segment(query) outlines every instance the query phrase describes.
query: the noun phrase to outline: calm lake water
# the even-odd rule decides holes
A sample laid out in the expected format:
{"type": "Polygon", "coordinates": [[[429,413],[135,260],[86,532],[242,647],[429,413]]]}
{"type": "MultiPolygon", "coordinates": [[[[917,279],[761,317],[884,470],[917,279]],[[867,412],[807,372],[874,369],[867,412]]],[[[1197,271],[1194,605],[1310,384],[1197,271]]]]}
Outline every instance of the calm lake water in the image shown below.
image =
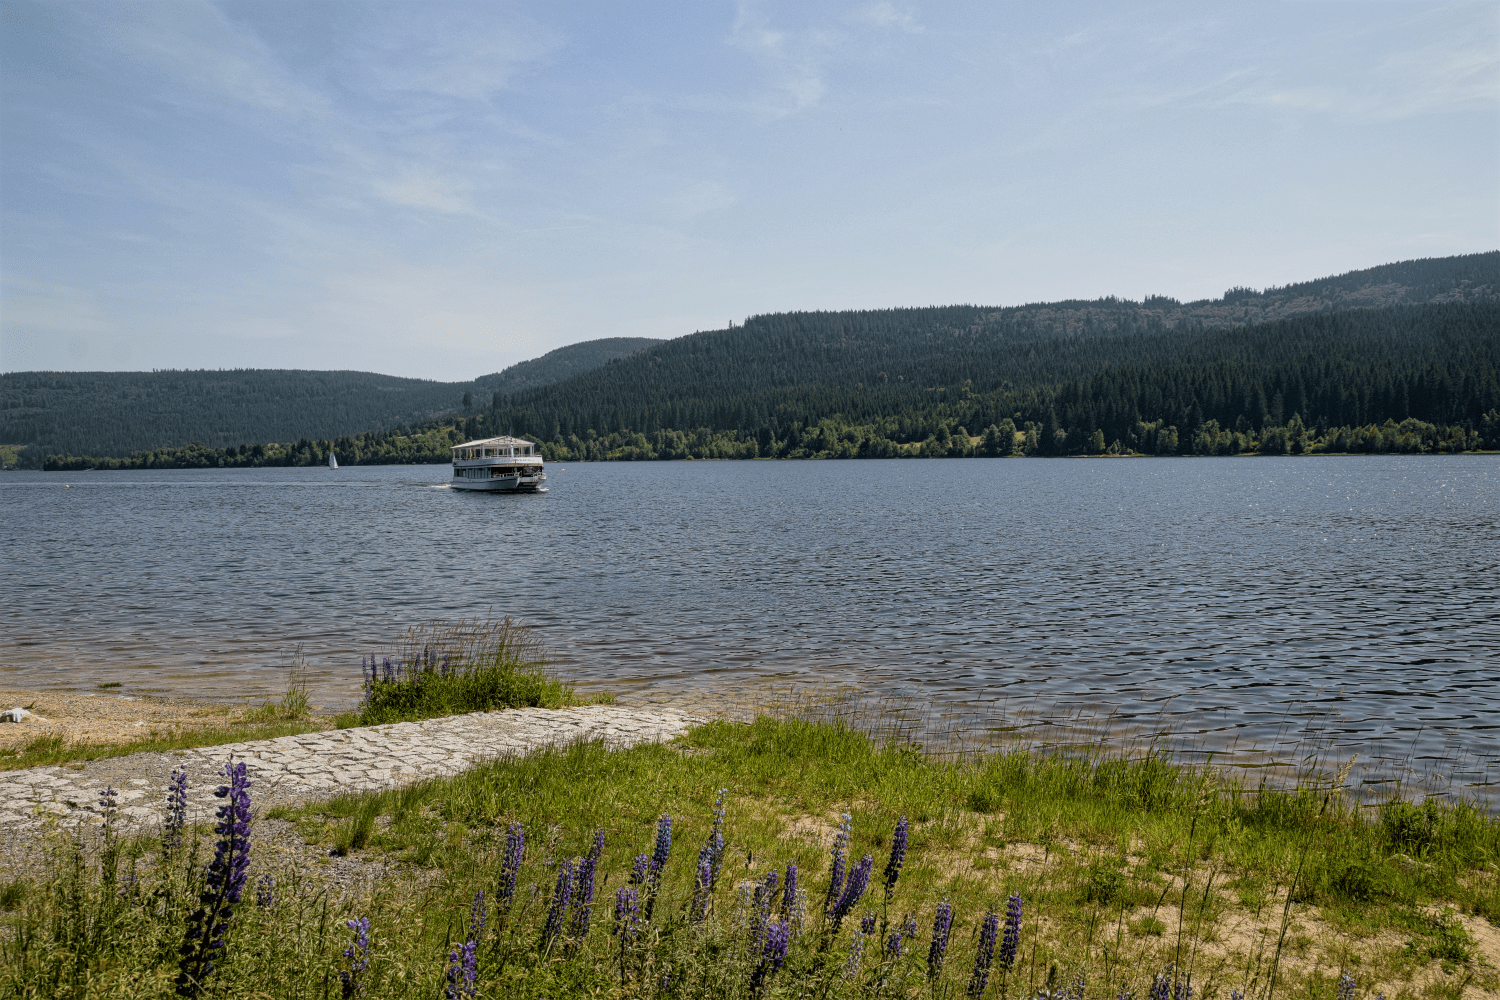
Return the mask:
{"type": "Polygon", "coordinates": [[[126,692],[260,699],[283,691],[289,654],[300,644],[314,666],[315,700],[332,707],[357,699],[359,656],[424,618],[514,614],[542,630],[562,672],[589,685],[647,694],[718,691],[737,696],[778,685],[852,685],[868,695],[909,695],[956,713],[1013,723],[1083,717],[1141,731],[1169,726],[1203,747],[1265,750],[1287,761],[1316,733],[1338,753],[1422,769],[1460,767],[1459,784],[1485,795],[1500,749],[1500,458],[1470,456],[1179,460],[975,460],[567,464],[549,469],[550,493],[531,496],[476,495],[446,490],[447,466],[0,474],[0,666],[5,687],[86,689],[117,680],[126,692]]]}

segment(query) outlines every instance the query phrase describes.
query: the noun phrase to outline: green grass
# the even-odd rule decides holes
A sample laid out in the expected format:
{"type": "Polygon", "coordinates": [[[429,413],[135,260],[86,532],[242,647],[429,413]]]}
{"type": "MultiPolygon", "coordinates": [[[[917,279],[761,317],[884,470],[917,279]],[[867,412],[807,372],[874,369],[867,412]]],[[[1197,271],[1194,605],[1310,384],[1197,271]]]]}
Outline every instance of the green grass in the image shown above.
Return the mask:
{"type": "Polygon", "coordinates": [[[329,729],[327,721],[314,719],[243,723],[188,731],[149,734],[139,739],[99,744],[73,744],[60,735],[40,736],[8,752],[0,752],[0,770],[13,770],[41,766],[80,763],[150,752],[166,752],[273,738],[329,729]]]}
{"type": "MultiPolygon", "coordinates": [[[[529,840],[515,911],[503,929],[493,919],[480,955],[482,997],[636,996],[745,997],[758,954],[749,946],[738,884],[797,861],[810,917],[768,997],[962,996],[974,961],[978,923],[1013,891],[1027,900],[1020,961],[985,994],[1021,997],[1087,972],[1089,1000],[1129,987],[1143,997],[1153,974],[1171,962],[1192,975],[1197,997],[1215,1000],[1237,986],[1262,999],[1275,973],[1275,998],[1331,997],[1341,968],[1353,970],[1366,997],[1377,983],[1389,997],[1447,996],[1470,980],[1493,990],[1498,982],[1462,926],[1495,897],[1500,823],[1473,807],[1399,804],[1361,810],[1328,782],[1287,790],[1247,790],[1158,756],[1061,758],[1026,750],[946,762],[901,745],[882,747],[844,725],[761,718],[751,725],[712,722],[674,743],[614,751],[589,743],[488,764],[457,777],[277,812],[322,854],[383,861],[389,873],[346,894],[343,879],[295,857],[257,856],[253,873],[275,873],[278,902],[267,910],[242,905],[209,996],[337,997],[347,918],[369,916],[374,947],[366,995],[392,998],[440,996],[447,953],[464,932],[474,892],[495,893],[507,825],[523,822],[529,840]],[[843,811],[852,815],[851,856],[873,855],[878,883],[899,815],[912,821],[910,854],[888,906],[877,883],[835,936],[820,923],[832,831],[843,811]],[[675,844],[648,933],[621,978],[609,904],[664,813],[675,817],[675,844]],[[592,927],[586,938],[539,953],[537,931],[561,859],[582,855],[600,828],[606,833],[592,927]],[[696,852],[709,833],[714,795],[726,787],[726,866],[706,922],[688,920],[696,852]],[[843,975],[858,915],[867,911],[893,929],[911,914],[920,929],[899,960],[883,957],[879,934],[866,941],[861,975],[843,975]],[[935,983],[927,980],[925,962],[934,906],[945,897],[957,911],[947,963],[935,983]]],[[[105,889],[99,865],[78,867],[60,847],[49,876],[15,891],[15,908],[0,917],[0,996],[169,996],[183,917],[162,899],[190,899],[208,847],[200,844],[197,863],[158,869],[141,840],[121,855],[139,871],[130,893],[105,889]]]]}
{"type": "Polygon", "coordinates": [[[534,707],[558,708],[577,703],[571,687],[549,674],[539,642],[529,629],[507,618],[502,620],[467,620],[454,623],[433,623],[409,631],[400,643],[395,658],[383,657],[380,669],[366,683],[366,697],[359,710],[340,717],[339,726],[374,725],[509,708],[534,707]]]}

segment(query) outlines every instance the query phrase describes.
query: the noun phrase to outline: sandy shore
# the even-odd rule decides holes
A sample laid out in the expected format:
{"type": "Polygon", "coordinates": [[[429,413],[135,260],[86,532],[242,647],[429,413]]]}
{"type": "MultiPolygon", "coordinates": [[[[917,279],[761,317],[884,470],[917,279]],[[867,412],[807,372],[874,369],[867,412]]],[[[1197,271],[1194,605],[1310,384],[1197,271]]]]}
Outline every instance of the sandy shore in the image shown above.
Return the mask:
{"type": "Polygon", "coordinates": [[[96,694],[0,690],[0,709],[23,707],[36,715],[19,724],[0,724],[0,753],[12,752],[39,737],[60,736],[69,744],[97,745],[129,742],[157,734],[227,728],[240,724],[246,707],[181,699],[114,695],[104,690],[96,694]]]}

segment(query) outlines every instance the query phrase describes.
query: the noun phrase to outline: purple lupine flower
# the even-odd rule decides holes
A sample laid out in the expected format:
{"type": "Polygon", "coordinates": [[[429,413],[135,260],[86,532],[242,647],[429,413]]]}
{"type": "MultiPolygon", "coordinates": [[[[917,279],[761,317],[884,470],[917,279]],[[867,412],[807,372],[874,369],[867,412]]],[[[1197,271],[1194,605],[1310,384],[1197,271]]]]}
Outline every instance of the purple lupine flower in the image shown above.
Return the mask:
{"type": "Polygon", "coordinates": [[[262,873],[257,880],[256,899],[256,906],[260,909],[269,909],[275,904],[275,879],[271,873],[262,873]]]}
{"type": "Polygon", "coordinates": [[[346,1000],[363,995],[365,986],[363,974],[368,966],[370,953],[369,934],[370,923],[368,917],[346,920],[346,927],[354,933],[353,942],[342,952],[348,967],[339,971],[342,991],[342,997],[346,1000]]]}
{"type": "Polygon", "coordinates": [[[1171,1000],[1172,988],[1171,978],[1163,972],[1159,972],[1154,975],[1152,985],[1148,993],[1148,1000],[1171,1000]]]}
{"type": "Polygon", "coordinates": [[[725,847],[724,830],[726,811],[724,803],[728,788],[720,788],[717,792],[710,835],[707,846],[711,849],[712,867],[710,888],[716,885],[720,873],[725,847]]]}
{"type": "Polygon", "coordinates": [[[1192,987],[1187,979],[1173,982],[1172,1000],[1191,1000],[1193,993],[1192,987]]]}
{"type": "Polygon", "coordinates": [[[867,913],[862,917],[860,925],[860,932],[864,935],[868,936],[875,932],[876,924],[876,916],[872,913],[867,913]]]}
{"type": "Polygon", "coordinates": [[[999,928],[999,915],[991,911],[986,914],[981,926],[978,949],[974,967],[967,989],[967,995],[972,998],[979,998],[986,988],[993,959],[997,933],[999,928]]]}
{"type": "Polygon", "coordinates": [[[782,893],[781,908],[782,916],[787,919],[791,919],[796,907],[798,887],[798,867],[795,861],[789,861],[786,867],[782,893]]]}
{"type": "Polygon", "coordinates": [[[768,921],[778,881],[778,873],[773,868],[767,875],[764,881],[756,886],[753,892],[751,927],[752,939],[759,940],[762,932],[768,921]]]}
{"type": "Polygon", "coordinates": [[[1003,935],[1000,950],[1000,964],[1002,969],[1009,971],[1013,966],[1019,948],[1023,908],[1023,900],[1019,894],[1011,894],[1008,899],[1003,935]]]}
{"type": "Polygon", "coordinates": [[[469,928],[469,940],[477,942],[482,941],[487,922],[488,913],[484,892],[481,890],[476,892],[471,905],[471,916],[469,928]]]}
{"type": "Polygon", "coordinates": [[[1354,1000],[1356,993],[1356,979],[1346,970],[1341,972],[1335,995],[1335,1000],[1354,1000]]]}
{"type": "Polygon", "coordinates": [[[575,873],[575,884],[573,896],[573,914],[570,927],[570,936],[576,941],[581,941],[588,933],[595,890],[595,881],[596,869],[603,843],[603,833],[601,829],[596,837],[595,845],[599,853],[592,849],[579,863],[575,873]]]}
{"type": "Polygon", "coordinates": [[[632,952],[640,921],[639,893],[635,886],[626,886],[618,889],[615,895],[613,932],[618,940],[620,972],[623,984],[625,977],[629,957],[632,952]]]}
{"type": "Polygon", "coordinates": [[[935,981],[940,973],[944,960],[951,930],[953,911],[952,905],[945,900],[937,905],[927,963],[928,978],[935,981]]]}
{"type": "Polygon", "coordinates": [[[1237,988],[1231,988],[1229,996],[1229,1000],[1245,1000],[1245,994],[1237,988]]]}
{"type": "Polygon", "coordinates": [[[893,834],[891,851],[884,874],[885,901],[890,902],[907,852],[909,828],[907,817],[903,815],[899,818],[893,834]]]}
{"type": "Polygon", "coordinates": [[[780,920],[769,923],[766,927],[761,959],[754,972],[750,984],[751,996],[760,996],[764,989],[766,977],[780,970],[785,960],[790,942],[790,928],[786,921],[780,920]]]}
{"type": "Polygon", "coordinates": [[[104,834],[107,838],[112,836],[118,813],[118,807],[115,799],[119,793],[110,786],[100,792],[99,806],[104,818],[104,834]]]}
{"type": "Polygon", "coordinates": [[[628,884],[635,885],[645,885],[650,861],[646,854],[639,854],[634,859],[631,873],[628,884]]]}
{"type": "Polygon", "coordinates": [[[214,970],[216,958],[224,947],[224,937],[247,880],[251,843],[249,783],[245,763],[225,764],[224,773],[231,784],[217,788],[216,797],[228,799],[217,811],[215,856],[208,868],[199,908],[192,915],[182,948],[176,985],[177,994],[187,997],[196,996],[214,970]]]}
{"type": "Polygon", "coordinates": [[[496,903],[496,910],[498,918],[503,921],[510,911],[513,905],[518,876],[524,854],[524,828],[520,822],[512,823],[507,832],[505,850],[503,856],[496,903]]]}
{"type": "Polygon", "coordinates": [[[475,941],[465,941],[448,954],[449,962],[444,993],[444,1000],[475,1000],[477,996],[477,949],[475,941]]]}
{"type": "MultiPolygon", "coordinates": [[[[865,939],[869,932],[851,934],[850,951],[845,968],[845,978],[854,978],[859,974],[861,965],[865,939]]],[[[873,917],[869,918],[871,930],[873,930],[873,917]]]]}
{"type": "Polygon", "coordinates": [[[853,909],[865,892],[874,864],[873,856],[867,853],[849,873],[846,885],[829,916],[835,933],[843,919],[853,909]]]}
{"type": "Polygon", "coordinates": [[[564,917],[569,907],[574,878],[573,863],[565,858],[559,865],[556,885],[545,922],[540,946],[540,950],[546,952],[558,936],[562,934],[564,917]]]}
{"type": "Polygon", "coordinates": [[[187,780],[186,768],[174,768],[169,779],[166,798],[167,810],[166,822],[163,831],[163,848],[168,851],[175,850],[180,844],[185,825],[187,800],[186,784],[187,780]]]}
{"type": "Polygon", "coordinates": [[[892,932],[886,939],[884,946],[884,951],[888,958],[893,959],[900,959],[903,939],[903,933],[898,929],[892,932]]]}
{"type": "Polygon", "coordinates": [[[706,844],[700,849],[694,884],[694,891],[691,915],[695,922],[701,921],[707,917],[711,897],[713,878],[713,860],[710,845],[706,844]]]}
{"type": "Polygon", "coordinates": [[[669,858],[672,842],[672,818],[668,815],[664,815],[659,819],[654,849],[650,861],[649,878],[653,887],[659,883],[662,872],[669,858]]]}
{"type": "Polygon", "coordinates": [[[830,882],[825,902],[825,915],[830,915],[840,897],[847,868],[847,849],[850,839],[852,819],[849,814],[842,814],[839,828],[831,852],[830,882]]]}

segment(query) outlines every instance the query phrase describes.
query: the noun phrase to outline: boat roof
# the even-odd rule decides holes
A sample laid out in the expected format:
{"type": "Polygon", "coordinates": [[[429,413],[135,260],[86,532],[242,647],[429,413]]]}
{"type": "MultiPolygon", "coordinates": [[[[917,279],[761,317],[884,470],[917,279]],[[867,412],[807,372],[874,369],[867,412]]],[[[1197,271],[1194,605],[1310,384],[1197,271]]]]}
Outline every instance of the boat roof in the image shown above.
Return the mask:
{"type": "Polygon", "coordinates": [[[451,449],[487,446],[510,446],[523,445],[530,446],[535,442],[510,436],[499,436],[485,439],[479,439],[452,446],[451,449]]]}

